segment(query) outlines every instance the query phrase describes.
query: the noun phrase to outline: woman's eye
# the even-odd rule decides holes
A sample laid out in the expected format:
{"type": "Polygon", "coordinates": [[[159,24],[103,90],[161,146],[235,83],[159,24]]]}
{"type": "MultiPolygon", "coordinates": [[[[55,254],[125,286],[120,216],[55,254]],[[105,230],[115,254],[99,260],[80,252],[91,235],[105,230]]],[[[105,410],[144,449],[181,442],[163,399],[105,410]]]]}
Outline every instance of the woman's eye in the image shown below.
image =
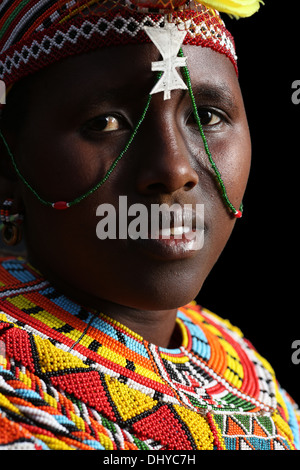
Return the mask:
{"type": "Polygon", "coordinates": [[[108,132],[115,131],[120,129],[121,125],[120,121],[115,117],[110,115],[106,115],[108,116],[100,116],[92,120],[87,124],[86,128],[91,131],[102,132],[108,132]]]}
{"type": "Polygon", "coordinates": [[[202,125],[206,126],[210,126],[218,124],[221,120],[220,116],[208,110],[198,110],[198,112],[200,119],[202,125]]]}
{"type": "MultiPolygon", "coordinates": [[[[222,119],[219,115],[212,111],[211,110],[198,108],[198,113],[202,126],[213,126],[219,124],[222,120],[222,119]]],[[[196,121],[194,114],[193,113],[191,117],[193,121],[194,124],[196,121]]]]}

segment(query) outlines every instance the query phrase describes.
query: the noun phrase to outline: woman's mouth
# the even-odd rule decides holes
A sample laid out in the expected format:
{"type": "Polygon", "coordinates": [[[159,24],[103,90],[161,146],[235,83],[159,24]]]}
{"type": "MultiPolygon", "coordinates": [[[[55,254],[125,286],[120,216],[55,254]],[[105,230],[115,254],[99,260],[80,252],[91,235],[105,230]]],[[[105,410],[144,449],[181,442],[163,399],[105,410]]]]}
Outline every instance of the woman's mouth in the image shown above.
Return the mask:
{"type": "Polygon", "coordinates": [[[135,241],[144,249],[155,256],[164,259],[180,259],[190,257],[198,253],[203,248],[204,240],[204,212],[202,206],[201,211],[187,210],[180,213],[173,212],[172,218],[162,218],[158,227],[152,223],[148,224],[151,228],[148,233],[148,238],[140,238],[135,241]]]}

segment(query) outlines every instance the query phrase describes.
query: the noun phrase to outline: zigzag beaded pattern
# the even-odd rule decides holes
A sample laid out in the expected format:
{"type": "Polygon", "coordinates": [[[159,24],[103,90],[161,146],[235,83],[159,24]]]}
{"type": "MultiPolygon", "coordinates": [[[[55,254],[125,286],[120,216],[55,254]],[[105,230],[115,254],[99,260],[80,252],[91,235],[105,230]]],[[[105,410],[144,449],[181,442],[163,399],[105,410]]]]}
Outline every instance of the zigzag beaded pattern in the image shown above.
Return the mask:
{"type": "MultiPolygon", "coordinates": [[[[6,1],[2,7],[0,22],[0,79],[4,81],[7,88],[21,78],[65,57],[112,45],[142,43],[151,42],[143,30],[144,26],[162,27],[164,23],[164,15],[150,13],[146,15],[125,9],[118,13],[112,12],[106,13],[102,16],[91,15],[87,18],[80,15],[71,18],[64,9],[58,9],[59,2],[41,2],[25,1],[22,8],[17,9],[12,7],[6,1]]],[[[185,14],[184,21],[189,21],[188,33],[183,43],[209,47],[228,56],[237,70],[234,42],[232,37],[218,17],[205,12],[201,15],[185,14]]],[[[182,22],[183,14],[177,13],[176,22],[182,22]]]]}
{"type": "Polygon", "coordinates": [[[0,448],[13,449],[148,449],[153,450],[212,449],[292,449],[298,446],[298,427],[296,415],[289,399],[279,391],[272,369],[243,338],[239,331],[209,312],[192,304],[178,311],[177,326],[182,334],[182,345],[177,349],[164,349],[149,343],[132,331],[104,315],[87,310],[59,293],[23,260],[3,259],[0,266],[0,349],[0,448]]]}

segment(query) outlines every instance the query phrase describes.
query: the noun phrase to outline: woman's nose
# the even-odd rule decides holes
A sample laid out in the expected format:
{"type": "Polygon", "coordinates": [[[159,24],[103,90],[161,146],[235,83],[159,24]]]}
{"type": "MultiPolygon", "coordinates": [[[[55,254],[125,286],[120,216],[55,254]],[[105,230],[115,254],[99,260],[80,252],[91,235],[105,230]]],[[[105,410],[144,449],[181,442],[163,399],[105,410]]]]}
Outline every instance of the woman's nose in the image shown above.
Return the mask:
{"type": "Polygon", "coordinates": [[[148,121],[143,130],[141,129],[140,141],[143,146],[143,150],[140,154],[139,163],[139,168],[136,181],[138,191],[144,194],[149,195],[159,192],[166,194],[170,194],[180,190],[188,191],[198,184],[199,178],[197,173],[192,166],[192,157],[186,139],[183,134],[184,129],[179,127],[172,115],[168,114],[164,115],[162,114],[155,118],[152,112],[152,117],[148,116],[148,121]]]}

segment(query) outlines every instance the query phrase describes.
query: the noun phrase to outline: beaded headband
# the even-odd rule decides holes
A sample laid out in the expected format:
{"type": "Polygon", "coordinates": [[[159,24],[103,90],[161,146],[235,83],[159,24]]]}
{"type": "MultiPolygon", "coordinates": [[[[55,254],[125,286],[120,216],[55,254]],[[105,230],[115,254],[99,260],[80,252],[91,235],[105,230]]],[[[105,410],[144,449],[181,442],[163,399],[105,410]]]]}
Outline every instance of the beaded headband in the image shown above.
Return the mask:
{"type": "Polygon", "coordinates": [[[5,82],[7,89],[21,78],[42,68],[69,56],[113,45],[130,44],[152,42],[144,30],[144,26],[159,28],[163,26],[165,20],[164,16],[166,12],[172,12],[172,21],[176,23],[178,29],[187,30],[183,43],[211,48],[227,56],[237,70],[234,40],[226,28],[217,11],[199,4],[192,10],[187,8],[177,9],[172,8],[172,2],[165,2],[171,6],[164,10],[157,8],[138,8],[134,3],[127,0],[120,0],[112,2],[95,0],[91,1],[82,0],[78,1],[74,0],[67,2],[48,0],[16,0],[12,2],[8,0],[4,0],[0,6],[0,80],[5,82]]]}
{"type": "Polygon", "coordinates": [[[150,92],[147,104],[126,146],[115,160],[102,180],[84,194],[69,202],[62,201],[52,202],[44,200],[23,176],[19,170],[13,155],[1,131],[0,135],[10,156],[16,172],[28,189],[44,204],[57,209],[66,209],[80,202],[104,184],[129,147],[145,117],[153,93],[164,90],[164,99],[170,98],[170,90],[181,88],[188,89],[192,102],[194,114],[204,145],[205,150],[217,180],[225,205],[235,217],[242,217],[242,208],[237,209],[231,204],[219,171],[210,153],[197,110],[188,71],[181,47],[182,43],[210,48],[228,57],[237,72],[237,60],[233,38],[226,28],[217,10],[211,7],[215,5],[236,16],[249,16],[259,8],[260,0],[212,0],[201,2],[185,0],[72,0],[68,2],[49,0],[3,0],[0,6],[0,78],[9,89],[22,78],[64,58],[109,46],[154,42],[162,54],[164,63],[168,65],[168,74],[158,63],[152,63],[152,70],[160,71],[156,87],[150,92]],[[174,67],[183,67],[184,83],[174,67]]]}

